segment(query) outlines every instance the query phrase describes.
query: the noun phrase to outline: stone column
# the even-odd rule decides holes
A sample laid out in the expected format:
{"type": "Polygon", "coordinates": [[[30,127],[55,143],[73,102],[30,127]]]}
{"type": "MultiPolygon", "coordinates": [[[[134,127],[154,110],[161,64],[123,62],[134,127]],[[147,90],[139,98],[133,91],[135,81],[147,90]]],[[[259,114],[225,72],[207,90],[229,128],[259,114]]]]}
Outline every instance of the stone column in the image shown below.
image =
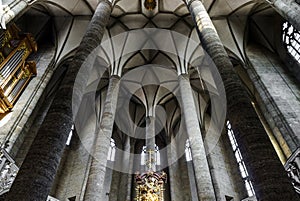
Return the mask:
{"type": "MultiPolygon", "coordinates": [[[[111,178],[109,183],[104,183],[104,189],[109,189],[104,191],[103,191],[106,195],[108,194],[109,199],[107,200],[112,201],[117,201],[118,198],[119,200],[121,190],[119,186],[121,182],[122,172],[118,167],[122,167],[123,163],[124,156],[123,147],[124,146],[121,138],[120,137],[116,137],[115,139],[114,137],[116,147],[114,161],[107,161],[108,166],[107,166],[105,174],[106,175],[105,177],[111,173],[111,178]],[[117,192],[119,193],[114,193],[117,192]]],[[[112,135],[116,136],[113,134],[112,134],[112,135]]]]}
{"type": "MultiPolygon", "coordinates": [[[[121,193],[119,193],[121,189],[119,189],[119,185],[121,181],[122,175],[122,173],[116,170],[110,170],[112,171],[112,175],[110,185],[111,185],[110,188],[109,194],[108,198],[109,196],[109,201],[118,201],[116,200],[120,197],[121,193]]],[[[109,192],[104,192],[104,194],[108,193],[109,192]]],[[[106,200],[102,200],[100,201],[104,201],[106,200]]]]}
{"type": "Polygon", "coordinates": [[[134,143],[135,141],[131,139],[130,142],[130,149],[131,157],[129,159],[129,171],[128,171],[129,173],[127,179],[127,190],[126,199],[124,200],[128,201],[131,201],[132,193],[133,182],[134,166],[134,157],[133,155],[135,147],[134,148],[134,143]]]}
{"type": "Polygon", "coordinates": [[[201,43],[203,47],[214,62],[217,67],[222,78],[226,93],[227,99],[227,116],[231,123],[240,149],[248,171],[250,178],[253,183],[254,189],[258,200],[270,201],[279,200],[299,200],[299,198],[296,194],[278,157],[255,111],[252,106],[250,97],[244,88],[238,76],[235,72],[228,56],[210,19],[202,3],[198,0],[189,1],[188,6],[196,25],[201,43]]]}
{"type": "Polygon", "coordinates": [[[265,1],[271,4],[272,7],[284,18],[289,22],[299,31],[300,31],[300,5],[295,2],[290,1],[276,0],[261,0],[259,1],[265,2],[265,1]]]}
{"type": "MultiPolygon", "coordinates": [[[[46,200],[49,193],[63,152],[66,145],[66,142],[73,123],[73,115],[76,114],[78,109],[72,110],[72,99],[74,83],[78,72],[84,61],[93,50],[100,44],[105,28],[109,21],[111,10],[111,4],[103,1],[99,3],[99,4],[84,36],[79,46],[72,62],[61,85],[56,94],[48,113],[35,138],[23,163],[11,189],[8,194],[6,199],[7,201],[20,200],[46,200]]],[[[88,79],[88,75],[83,81],[74,94],[79,102],[81,101],[84,89],[88,79]]]]}
{"type": "Polygon", "coordinates": [[[94,144],[92,150],[92,160],[89,172],[86,190],[85,197],[84,195],[85,200],[105,200],[107,195],[104,191],[104,181],[106,172],[107,164],[107,158],[110,145],[111,136],[112,136],[115,115],[119,89],[120,78],[117,76],[112,76],[109,81],[109,85],[108,87],[107,94],[104,105],[104,110],[101,118],[100,127],[98,132],[95,137],[94,144]]]}
{"type": "Polygon", "coordinates": [[[119,190],[118,197],[119,198],[114,201],[123,201],[130,200],[130,197],[127,199],[128,195],[130,196],[131,184],[131,182],[129,179],[133,178],[131,173],[132,169],[133,158],[131,154],[130,153],[132,148],[134,148],[130,146],[130,140],[131,142],[130,136],[127,136],[126,139],[124,147],[124,151],[122,155],[123,157],[121,158],[122,166],[123,166],[122,170],[120,174],[119,190]],[[128,187],[130,187],[129,191],[128,188],[128,187]]]}
{"type": "Polygon", "coordinates": [[[197,193],[200,201],[211,201],[216,200],[215,196],[209,168],[207,160],[206,155],[205,149],[199,124],[198,117],[197,118],[196,108],[192,91],[188,75],[187,74],[183,75],[178,75],[180,92],[182,100],[182,107],[186,128],[190,143],[193,161],[194,166],[196,183],[197,187],[197,193]]]}
{"type": "Polygon", "coordinates": [[[183,192],[182,194],[183,187],[181,181],[181,173],[179,167],[179,160],[177,152],[177,148],[175,145],[175,143],[171,144],[172,141],[175,141],[173,137],[170,138],[172,138],[169,143],[167,155],[168,163],[170,164],[168,168],[169,168],[170,194],[171,198],[172,201],[180,201],[184,200],[183,197],[183,192]],[[172,163],[172,162],[176,160],[176,162],[172,163]]]}

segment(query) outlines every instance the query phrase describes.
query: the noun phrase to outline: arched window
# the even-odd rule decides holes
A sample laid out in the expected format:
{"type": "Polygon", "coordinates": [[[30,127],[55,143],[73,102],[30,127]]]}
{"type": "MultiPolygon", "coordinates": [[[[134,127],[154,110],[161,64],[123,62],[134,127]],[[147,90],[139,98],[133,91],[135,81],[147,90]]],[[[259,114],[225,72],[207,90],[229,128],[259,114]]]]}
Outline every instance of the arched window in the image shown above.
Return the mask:
{"type": "Polygon", "coordinates": [[[71,128],[71,130],[68,136],[68,138],[66,142],[66,145],[69,146],[71,142],[74,130],[74,123],[71,128]]]}
{"type": "Polygon", "coordinates": [[[293,27],[292,25],[287,22],[286,21],[283,25],[283,41],[289,53],[300,63],[300,32],[293,27]]]}
{"type": "MultiPolygon", "coordinates": [[[[154,157],[155,163],[156,165],[160,165],[161,164],[161,160],[159,148],[155,143],[155,156],[154,154],[155,159],[154,157]]],[[[141,165],[146,165],[147,155],[147,151],[146,146],[143,146],[141,154],[141,165]]]]}
{"type": "Polygon", "coordinates": [[[192,161],[191,149],[189,140],[187,140],[185,146],[185,153],[186,161],[189,162],[187,161],[192,161]]]}
{"type": "Polygon", "coordinates": [[[236,140],[231,125],[229,121],[227,121],[226,125],[227,129],[227,133],[233,150],[236,160],[238,164],[241,175],[244,181],[247,192],[249,197],[253,196],[255,194],[254,191],[252,183],[249,178],[249,176],[246,167],[236,140]]]}
{"type": "Polygon", "coordinates": [[[141,165],[145,165],[146,163],[146,159],[147,161],[146,157],[147,153],[146,146],[144,146],[142,147],[141,158],[141,165]]]}
{"type": "Polygon", "coordinates": [[[160,165],[161,164],[161,160],[159,148],[155,143],[155,157],[156,165],[160,165]]]}
{"type": "Polygon", "coordinates": [[[114,139],[111,138],[110,145],[108,153],[107,160],[111,161],[115,161],[116,146],[115,143],[114,139]]]}

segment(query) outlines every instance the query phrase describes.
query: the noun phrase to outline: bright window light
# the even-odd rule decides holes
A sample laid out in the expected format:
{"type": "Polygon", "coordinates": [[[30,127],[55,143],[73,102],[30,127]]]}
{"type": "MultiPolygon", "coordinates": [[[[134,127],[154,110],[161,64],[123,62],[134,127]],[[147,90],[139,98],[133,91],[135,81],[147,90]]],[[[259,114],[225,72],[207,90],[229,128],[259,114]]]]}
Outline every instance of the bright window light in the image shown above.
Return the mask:
{"type": "Polygon", "coordinates": [[[300,32],[293,27],[292,25],[287,22],[286,21],[283,25],[283,41],[289,53],[300,63],[300,32]]]}
{"type": "Polygon", "coordinates": [[[189,140],[187,140],[185,146],[185,155],[187,163],[188,161],[192,161],[192,157],[190,144],[189,140]]]}
{"type": "Polygon", "coordinates": [[[111,138],[110,145],[108,153],[107,160],[111,161],[115,161],[116,147],[114,139],[111,138]]]}
{"type": "Polygon", "coordinates": [[[70,145],[73,134],[74,130],[74,125],[72,125],[71,130],[69,134],[68,138],[66,142],[66,145],[69,146],[70,145]]]}
{"type": "MultiPolygon", "coordinates": [[[[160,165],[161,163],[161,158],[159,148],[155,143],[155,159],[154,157],[155,163],[156,165],[160,165]]],[[[146,165],[147,159],[147,150],[146,148],[148,147],[144,146],[143,146],[141,154],[141,165],[146,165]]]]}
{"type": "Polygon", "coordinates": [[[248,172],[247,171],[246,166],[243,159],[239,148],[230,123],[228,120],[226,125],[227,129],[227,133],[233,150],[236,160],[238,164],[241,175],[244,181],[247,192],[249,197],[251,197],[255,195],[255,194],[252,183],[249,178],[248,172]]]}

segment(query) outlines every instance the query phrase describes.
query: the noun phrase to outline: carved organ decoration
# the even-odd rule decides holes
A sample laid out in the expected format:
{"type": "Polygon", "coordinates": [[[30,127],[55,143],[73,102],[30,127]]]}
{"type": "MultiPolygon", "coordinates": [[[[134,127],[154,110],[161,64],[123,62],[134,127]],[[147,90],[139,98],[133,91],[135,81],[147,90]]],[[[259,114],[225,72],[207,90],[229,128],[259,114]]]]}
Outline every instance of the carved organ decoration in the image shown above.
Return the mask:
{"type": "Polygon", "coordinates": [[[284,167],[288,173],[288,177],[289,176],[294,187],[296,191],[296,192],[300,194],[300,148],[298,148],[290,157],[286,163],[284,167]]]}
{"type": "Polygon", "coordinates": [[[1,149],[0,152],[0,195],[4,194],[4,193],[8,192],[16,176],[19,169],[12,158],[9,155],[5,150],[6,149],[1,149]]]}
{"type": "Polygon", "coordinates": [[[36,63],[33,61],[27,61],[28,56],[33,52],[37,52],[37,45],[34,39],[31,34],[27,33],[20,33],[20,29],[13,23],[7,30],[0,32],[0,97],[0,113],[5,113],[11,110],[15,103],[18,98],[30,80],[32,76],[36,76],[36,63]]]}

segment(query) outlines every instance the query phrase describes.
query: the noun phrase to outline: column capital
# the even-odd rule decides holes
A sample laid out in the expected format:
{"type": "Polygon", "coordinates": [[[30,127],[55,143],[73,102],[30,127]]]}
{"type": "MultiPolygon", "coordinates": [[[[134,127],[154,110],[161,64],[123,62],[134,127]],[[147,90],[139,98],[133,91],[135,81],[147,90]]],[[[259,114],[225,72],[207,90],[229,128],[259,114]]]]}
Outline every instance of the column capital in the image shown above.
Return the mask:
{"type": "Polygon", "coordinates": [[[101,3],[107,3],[111,8],[112,10],[113,6],[113,5],[111,1],[109,0],[100,0],[98,4],[99,5],[101,3]]]}
{"type": "Polygon", "coordinates": [[[190,81],[190,75],[186,73],[182,73],[178,75],[178,79],[180,80],[184,79],[188,81],[190,81]]]}
{"type": "MultiPolygon", "coordinates": [[[[195,1],[199,1],[201,0],[183,0],[188,7],[190,7],[191,4],[195,1]]],[[[201,1],[201,2],[202,2],[203,1],[201,1]]]]}
{"type": "Polygon", "coordinates": [[[113,74],[112,75],[111,74],[109,78],[111,79],[113,78],[117,79],[121,79],[121,76],[113,74]]]}
{"type": "Polygon", "coordinates": [[[146,118],[153,119],[151,118],[155,118],[155,106],[147,109],[149,110],[146,112],[146,118]]]}
{"type": "Polygon", "coordinates": [[[146,117],[146,121],[147,119],[151,120],[155,119],[155,116],[152,114],[148,114],[146,117]]]}

